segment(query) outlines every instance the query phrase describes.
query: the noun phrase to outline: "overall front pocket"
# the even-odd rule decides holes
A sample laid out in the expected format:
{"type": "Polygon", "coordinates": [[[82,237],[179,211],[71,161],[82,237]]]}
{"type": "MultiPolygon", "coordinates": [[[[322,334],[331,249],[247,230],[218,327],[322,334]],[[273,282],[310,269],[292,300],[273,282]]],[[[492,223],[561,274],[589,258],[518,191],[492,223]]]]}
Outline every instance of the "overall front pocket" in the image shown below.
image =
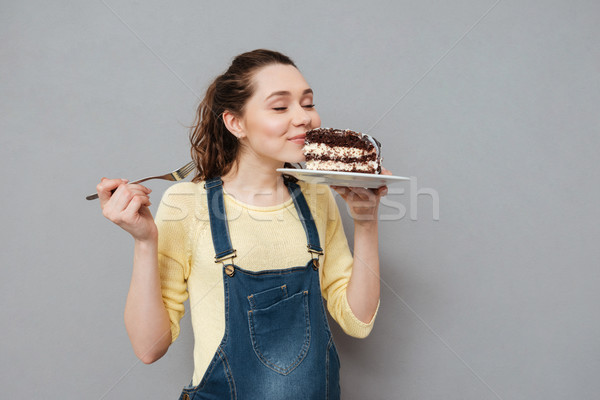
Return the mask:
{"type": "Polygon", "coordinates": [[[308,297],[308,291],[302,291],[262,309],[251,309],[248,313],[250,334],[254,351],[263,364],[273,370],[283,375],[287,375],[300,364],[308,352],[310,345],[310,327],[308,297]]]}
{"type": "Polygon", "coordinates": [[[248,298],[249,304],[252,309],[262,309],[266,308],[287,297],[287,285],[283,284],[285,285],[275,287],[264,291],[252,294],[248,298]]]}

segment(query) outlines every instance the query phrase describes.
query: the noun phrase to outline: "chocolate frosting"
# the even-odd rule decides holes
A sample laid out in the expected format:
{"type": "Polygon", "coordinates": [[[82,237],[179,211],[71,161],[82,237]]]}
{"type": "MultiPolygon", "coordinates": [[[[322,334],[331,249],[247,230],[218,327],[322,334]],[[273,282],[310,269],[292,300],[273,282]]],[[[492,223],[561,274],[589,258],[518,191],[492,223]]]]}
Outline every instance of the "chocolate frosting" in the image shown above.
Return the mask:
{"type": "Polygon", "coordinates": [[[378,168],[377,173],[381,173],[381,162],[383,158],[381,156],[381,143],[373,137],[367,134],[346,129],[323,128],[316,128],[306,132],[306,143],[313,142],[323,143],[331,146],[352,147],[360,148],[368,151],[373,148],[374,148],[377,154],[378,168]]]}

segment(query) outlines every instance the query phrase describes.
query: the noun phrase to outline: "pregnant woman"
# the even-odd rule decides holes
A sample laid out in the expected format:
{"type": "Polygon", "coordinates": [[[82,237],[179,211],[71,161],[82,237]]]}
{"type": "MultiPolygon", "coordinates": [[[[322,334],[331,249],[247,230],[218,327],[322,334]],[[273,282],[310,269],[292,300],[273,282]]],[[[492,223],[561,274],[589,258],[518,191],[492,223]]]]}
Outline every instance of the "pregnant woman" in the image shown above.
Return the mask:
{"type": "Polygon", "coordinates": [[[379,305],[378,209],[381,196],[387,194],[387,186],[374,189],[334,187],[346,202],[354,221],[354,254],[350,252],[335,199],[329,186],[298,181],[275,170],[303,161],[303,133],[322,124],[313,102],[313,92],[291,59],[278,52],[260,49],[236,56],[229,68],[212,82],[198,108],[196,123],[190,134],[192,158],[198,167],[193,181],[173,184],[165,191],[154,219],[149,210],[149,189],[139,184],[128,184],[126,180],[102,178],[97,188],[104,216],[130,233],[135,241],[132,279],[125,308],[125,325],[135,353],[147,365],[161,358],[178,336],[188,297],[194,336],[194,371],[190,384],[183,388],[180,399],[340,399],[339,359],[326,316],[324,299],[331,316],[349,336],[364,338],[370,333],[379,305]]]}

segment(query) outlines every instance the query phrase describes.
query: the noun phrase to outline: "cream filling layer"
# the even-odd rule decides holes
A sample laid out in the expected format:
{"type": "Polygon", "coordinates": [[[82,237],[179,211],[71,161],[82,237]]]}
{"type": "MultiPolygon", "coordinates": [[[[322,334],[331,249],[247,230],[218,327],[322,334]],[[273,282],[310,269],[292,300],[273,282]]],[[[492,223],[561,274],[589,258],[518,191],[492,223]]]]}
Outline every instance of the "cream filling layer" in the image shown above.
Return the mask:
{"type": "Polygon", "coordinates": [[[310,160],[305,162],[306,169],[313,170],[320,170],[357,171],[355,170],[364,171],[377,171],[378,165],[376,161],[358,162],[347,163],[336,161],[324,160],[326,161],[318,160],[310,160]]]}
{"type": "Polygon", "coordinates": [[[331,146],[321,143],[309,143],[304,146],[304,154],[313,154],[319,156],[329,153],[332,153],[339,157],[358,157],[372,153],[376,153],[376,151],[367,152],[361,149],[338,146],[331,146]]]}

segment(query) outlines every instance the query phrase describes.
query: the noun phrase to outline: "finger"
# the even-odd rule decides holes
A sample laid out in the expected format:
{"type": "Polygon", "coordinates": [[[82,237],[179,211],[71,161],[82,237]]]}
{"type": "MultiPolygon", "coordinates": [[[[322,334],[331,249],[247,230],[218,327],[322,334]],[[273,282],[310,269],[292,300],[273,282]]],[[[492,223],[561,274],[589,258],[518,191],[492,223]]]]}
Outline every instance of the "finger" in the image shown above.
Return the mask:
{"type": "Polygon", "coordinates": [[[389,170],[383,167],[382,168],[381,174],[384,175],[392,175],[392,172],[389,170]]]}
{"type": "Polygon", "coordinates": [[[146,193],[148,194],[152,192],[153,191],[149,188],[140,184],[132,183],[131,183],[126,186],[131,190],[139,190],[144,193],[146,193]]]}
{"type": "Polygon", "coordinates": [[[133,184],[124,182],[117,187],[114,191],[113,195],[114,197],[117,193],[121,194],[115,198],[125,197],[124,194],[149,194],[152,190],[142,185],[138,184],[133,184]]]}
{"type": "Polygon", "coordinates": [[[387,195],[388,191],[388,187],[384,185],[385,186],[378,187],[376,191],[376,195],[382,197],[386,195],[387,195]]]}
{"type": "Polygon", "coordinates": [[[127,182],[127,180],[118,178],[114,179],[110,179],[103,177],[100,182],[96,187],[96,188],[98,192],[104,192],[109,191],[115,189],[119,185],[124,182],[127,182]]]}
{"type": "Polygon", "coordinates": [[[363,200],[367,201],[372,199],[374,195],[373,191],[372,190],[360,187],[350,187],[351,191],[350,195],[355,199],[363,200]]]}
{"type": "Polygon", "coordinates": [[[121,184],[128,181],[125,179],[110,179],[103,177],[100,182],[96,187],[100,202],[103,206],[106,202],[112,195],[111,191],[118,187],[121,184]]]}
{"type": "Polygon", "coordinates": [[[121,190],[121,196],[123,197],[127,197],[134,198],[132,197],[136,195],[140,195],[149,196],[151,191],[152,190],[142,187],[134,187],[129,184],[126,184],[121,190]],[[125,196],[126,194],[131,196],[125,196]]]}
{"type": "Polygon", "coordinates": [[[118,212],[123,212],[128,206],[131,201],[136,195],[146,196],[149,194],[146,189],[145,191],[142,185],[138,185],[128,184],[123,183],[117,187],[110,201],[112,208],[118,212]]]}
{"type": "Polygon", "coordinates": [[[150,202],[148,196],[144,195],[136,195],[128,202],[127,206],[123,212],[123,221],[130,224],[135,223],[136,220],[141,208],[145,206],[149,206],[150,202]]]}
{"type": "Polygon", "coordinates": [[[121,184],[129,181],[126,179],[119,178],[113,179],[109,179],[104,177],[100,180],[102,181],[97,185],[96,189],[100,192],[104,192],[112,190],[119,186],[121,184]]]}
{"type": "Polygon", "coordinates": [[[331,186],[337,193],[343,196],[347,194],[348,193],[348,189],[347,187],[339,186],[331,186]]]}
{"type": "Polygon", "coordinates": [[[121,218],[121,214],[127,206],[132,197],[131,193],[123,190],[125,183],[121,183],[116,189],[113,189],[112,195],[107,199],[105,204],[103,208],[104,215],[108,218],[116,222],[116,220],[121,218]]]}

